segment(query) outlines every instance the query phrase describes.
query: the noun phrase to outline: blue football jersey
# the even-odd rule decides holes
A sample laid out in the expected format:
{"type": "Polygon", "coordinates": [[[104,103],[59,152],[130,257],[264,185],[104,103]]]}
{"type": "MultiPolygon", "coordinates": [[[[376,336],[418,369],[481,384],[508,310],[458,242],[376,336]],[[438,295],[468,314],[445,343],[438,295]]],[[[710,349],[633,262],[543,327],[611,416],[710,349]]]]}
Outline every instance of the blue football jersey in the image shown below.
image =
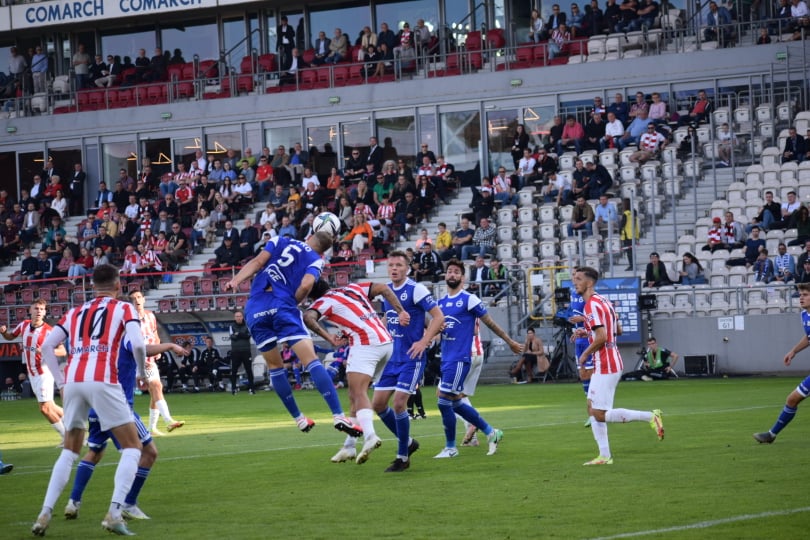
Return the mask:
{"type": "Polygon", "coordinates": [[[264,268],[254,277],[251,289],[251,297],[256,296],[266,292],[270,292],[279,299],[295,302],[295,294],[301,283],[303,276],[311,273],[317,281],[320,276],[323,265],[322,257],[304,242],[285,237],[276,237],[266,243],[264,250],[270,253],[270,257],[264,268]]]}
{"type": "Polygon", "coordinates": [[[470,362],[472,345],[476,327],[476,320],[488,312],[479,297],[466,291],[461,291],[453,296],[446,296],[439,300],[439,306],[445,318],[445,328],[442,334],[441,350],[442,362],[470,362]]]}
{"type": "MultiPolygon", "coordinates": [[[[571,287],[570,292],[570,310],[571,316],[584,315],[584,311],[585,301],[583,297],[577,293],[573,287],[571,287]]],[[[575,328],[581,328],[584,326],[584,322],[580,322],[575,324],[575,328]]]]}
{"type": "Polygon", "coordinates": [[[134,357],[131,341],[125,335],[120,346],[120,350],[118,358],[118,376],[119,382],[124,392],[126,399],[130,406],[134,408],[134,393],[136,385],[137,373],[137,363],[134,357]]]}
{"type": "Polygon", "coordinates": [[[408,326],[400,326],[396,311],[383,297],[383,306],[388,330],[394,341],[392,359],[404,360],[412,344],[420,340],[424,336],[426,314],[436,306],[436,302],[427,288],[423,285],[408,279],[397,289],[390,281],[388,285],[397,296],[403,307],[410,315],[410,322],[408,326]]]}
{"type": "Polygon", "coordinates": [[[802,310],[801,315],[803,328],[807,336],[808,340],[810,340],[810,314],[806,311],[802,310]]]}

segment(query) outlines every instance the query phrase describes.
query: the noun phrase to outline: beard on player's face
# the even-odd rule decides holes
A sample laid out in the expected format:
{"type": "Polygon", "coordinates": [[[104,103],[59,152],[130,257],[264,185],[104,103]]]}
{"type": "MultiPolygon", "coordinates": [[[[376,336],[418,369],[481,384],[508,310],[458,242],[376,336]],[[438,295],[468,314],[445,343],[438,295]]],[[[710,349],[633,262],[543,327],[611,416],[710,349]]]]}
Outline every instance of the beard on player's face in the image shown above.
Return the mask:
{"type": "Polygon", "coordinates": [[[446,278],[446,283],[448,287],[453,289],[457,288],[460,284],[462,280],[451,278],[446,278]]]}

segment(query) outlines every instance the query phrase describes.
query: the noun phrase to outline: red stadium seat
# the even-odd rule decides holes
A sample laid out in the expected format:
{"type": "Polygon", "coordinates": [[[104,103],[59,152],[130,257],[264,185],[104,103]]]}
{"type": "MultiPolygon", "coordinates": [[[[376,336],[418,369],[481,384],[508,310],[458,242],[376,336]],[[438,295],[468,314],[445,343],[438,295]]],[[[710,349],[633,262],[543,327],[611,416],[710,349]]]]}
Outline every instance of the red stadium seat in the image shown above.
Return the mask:
{"type": "Polygon", "coordinates": [[[196,309],[201,310],[211,310],[213,306],[212,297],[196,297],[196,309]]]}
{"type": "Polygon", "coordinates": [[[162,312],[170,312],[174,310],[173,300],[169,299],[162,299],[158,301],[158,310],[162,312]]]}
{"type": "Polygon", "coordinates": [[[222,311],[226,311],[230,309],[229,301],[229,297],[220,295],[215,297],[215,301],[216,309],[222,311]]]}
{"type": "Polygon", "coordinates": [[[244,92],[249,93],[253,91],[254,87],[254,80],[252,75],[243,75],[238,77],[237,82],[237,92],[244,92]]]}
{"type": "Polygon", "coordinates": [[[260,67],[262,71],[267,72],[275,72],[277,69],[277,58],[275,54],[265,54],[259,56],[258,61],[260,67]]]}
{"type": "Polygon", "coordinates": [[[192,311],[192,300],[189,298],[177,298],[177,311],[192,311]]]}
{"type": "Polygon", "coordinates": [[[250,55],[244,56],[240,63],[240,73],[245,74],[254,73],[253,64],[253,57],[250,55]]]}

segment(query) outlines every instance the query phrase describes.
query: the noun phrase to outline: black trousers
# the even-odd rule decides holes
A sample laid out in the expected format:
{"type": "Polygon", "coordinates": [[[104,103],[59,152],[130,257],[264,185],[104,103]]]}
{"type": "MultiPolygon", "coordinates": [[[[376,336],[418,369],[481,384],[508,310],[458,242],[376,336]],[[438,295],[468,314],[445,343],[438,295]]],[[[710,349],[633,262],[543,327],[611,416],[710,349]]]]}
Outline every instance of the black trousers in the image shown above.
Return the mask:
{"type": "Polygon", "coordinates": [[[254,388],[254,381],[252,367],[252,358],[249,351],[235,351],[231,350],[231,376],[232,392],[236,392],[237,388],[238,371],[240,366],[243,366],[248,380],[248,387],[251,392],[254,388]]]}

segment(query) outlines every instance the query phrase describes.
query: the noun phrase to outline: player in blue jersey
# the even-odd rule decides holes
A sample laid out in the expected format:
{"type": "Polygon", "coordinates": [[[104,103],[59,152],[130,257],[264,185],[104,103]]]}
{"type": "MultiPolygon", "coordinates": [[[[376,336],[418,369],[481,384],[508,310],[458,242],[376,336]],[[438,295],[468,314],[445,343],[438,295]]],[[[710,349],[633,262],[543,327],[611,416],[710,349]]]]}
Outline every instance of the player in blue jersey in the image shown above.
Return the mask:
{"type": "MultiPolygon", "coordinates": [[[[772,428],[768,431],[754,434],[753,436],[758,442],[770,444],[774,442],[777,436],[795,417],[799,404],[810,395],[810,376],[807,376],[788,396],[784,407],[772,428]]],[[[786,366],[790,366],[796,354],[810,346],[810,283],[801,283],[796,286],[799,292],[799,305],[803,310],[801,314],[802,324],[805,335],[799,341],[784,357],[783,361],[786,366]]]]}
{"type": "Polygon", "coordinates": [[[249,300],[245,307],[245,318],[252,337],[268,365],[270,380],[273,388],[301,431],[307,432],[315,425],[314,421],[302,414],[295,400],[279,350],[279,344],[287,342],[310,375],[311,379],[332,411],[334,428],[356,437],[362,435],[362,430],[345,417],[330,375],[316,355],[311,337],[305,326],[298,304],[306,299],[315,282],[319,279],[323,265],[322,254],[332,246],[332,236],[324,230],[311,235],[306,243],[286,237],[277,237],[270,240],[259,254],[241,268],[240,272],[226,285],[226,290],[236,290],[241,282],[253,277],[249,300]]]}
{"type": "MultiPolygon", "coordinates": [[[[121,345],[121,351],[118,358],[118,372],[119,380],[127,401],[133,412],[139,439],[143,447],[135,479],[122,507],[122,515],[128,519],[150,519],[137,505],[137,498],[149,474],[158,454],[150,433],[138,414],[134,410],[134,392],[137,386],[146,381],[137,381],[136,376],[137,365],[133,355],[131,342],[126,337],[121,345]]],[[[92,476],[95,467],[102,459],[108,440],[112,440],[115,446],[120,449],[120,445],[110,430],[102,430],[95,410],[89,409],[89,433],[87,443],[89,449],[79,464],[70,497],[64,511],[65,519],[77,519],[83,493],[92,476]]],[[[183,348],[175,343],[146,345],[146,356],[157,356],[169,351],[180,356],[185,356],[189,353],[183,348]]],[[[128,534],[122,530],[117,534],[128,534]]]]}
{"type": "MultiPolygon", "coordinates": [[[[593,356],[589,354],[585,361],[580,363],[579,359],[584,351],[589,345],[588,333],[584,326],[585,319],[584,314],[585,301],[582,295],[578,294],[573,286],[570,289],[570,300],[568,321],[574,325],[572,337],[574,339],[575,351],[580,380],[587,399],[590,382],[594,369],[594,363],[593,356]]],[[[593,418],[590,415],[585,422],[585,427],[590,427],[593,418]]],[[[578,271],[575,266],[574,271],[578,271]]]]}
{"type": "Polygon", "coordinates": [[[372,401],[372,407],[386,426],[398,439],[397,457],[384,472],[402,472],[410,467],[409,457],[419,448],[418,442],[410,437],[410,420],[407,410],[408,397],[414,393],[423,375],[426,363],[425,352],[432,340],[440,331],[444,318],[433,297],[425,286],[415,282],[407,277],[410,262],[408,256],[402,251],[392,251],[388,257],[388,273],[390,280],[388,284],[410,316],[409,324],[402,327],[393,306],[383,300],[384,314],[388,329],[393,339],[393,352],[376,385],[372,401]],[[425,330],[426,313],[432,317],[425,330]],[[393,395],[393,410],[388,406],[393,395]]]}
{"type": "Polygon", "coordinates": [[[479,319],[504,341],[515,354],[523,354],[523,345],[514,340],[492,319],[479,297],[463,290],[465,274],[464,264],[460,260],[453,259],[447,262],[445,277],[448,294],[437,302],[444,316],[444,323],[441,346],[441,381],[438,387],[438,406],[442,417],[446,439],[445,448],[434,458],[451,458],[458,455],[455,439],[456,435],[456,414],[475,426],[485,434],[489,443],[487,455],[494,455],[503,436],[503,432],[490,426],[472,406],[462,401],[465,380],[471,368],[471,350],[476,327],[476,320],[479,319]]]}

